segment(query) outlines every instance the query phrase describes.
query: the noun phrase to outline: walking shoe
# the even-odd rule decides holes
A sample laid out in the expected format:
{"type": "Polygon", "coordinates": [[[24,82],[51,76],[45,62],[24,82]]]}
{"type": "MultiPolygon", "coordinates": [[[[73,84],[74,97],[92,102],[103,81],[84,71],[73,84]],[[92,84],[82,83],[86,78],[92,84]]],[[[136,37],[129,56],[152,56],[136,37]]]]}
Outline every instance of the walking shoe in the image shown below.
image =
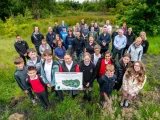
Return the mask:
{"type": "Polygon", "coordinates": [[[123,107],[124,106],[124,102],[120,102],[120,106],[123,107]]]}
{"type": "Polygon", "coordinates": [[[35,106],[36,106],[37,103],[36,102],[34,98],[32,101],[32,105],[35,106]]]}

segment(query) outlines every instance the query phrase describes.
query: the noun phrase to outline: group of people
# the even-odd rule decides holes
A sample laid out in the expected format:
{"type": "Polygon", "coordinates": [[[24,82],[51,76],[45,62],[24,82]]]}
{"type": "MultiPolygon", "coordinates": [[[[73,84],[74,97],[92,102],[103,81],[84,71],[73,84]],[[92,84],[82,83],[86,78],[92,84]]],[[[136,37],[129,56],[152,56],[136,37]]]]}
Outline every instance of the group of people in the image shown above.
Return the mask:
{"type": "Polygon", "coordinates": [[[64,91],[55,89],[56,82],[55,81],[55,72],[83,72],[83,85],[84,99],[91,101],[92,99],[92,92],[93,84],[96,79],[99,85],[100,99],[100,105],[105,108],[107,105],[111,94],[114,89],[122,92],[122,98],[120,102],[120,107],[128,107],[131,100],[135,98],[138,93],[143,87],[145,83],[146,79],[145,69],[143,64],[141,61],[142,56],[147,52],[149,46],[149,42],[147,40],[145,32],[141,32],[139,37],[135,38],[135,35],[132,31],[131,27],[127,28],[126,21],[121,28],[115,26],[116,30],[112,33],[112,27],[108,19],[102,29],[102,34],[100,28],[97,23],[91,22],[91,24],[88,28],[88,26],[83,19],[80,24],[78,23],[70,30],[63,20],[62,23],[59,27],[56,22],[54,27],[48,27],[48,32],[46,35],[46,40],[44,39],[44,35],[40,33],[38,26],[34,26],[34,31],[31,36],[31,40],[35,47],[35,49],[29,47],[26,41],[22,40],[20,35],[16,36],[16,41],[14,45],[16,50],[20,56],[15,58],[14,63],[16,65],[17,69],[14,74],[16,80],[21,89],[29,96],[34,106],[36,103],[35,98],[42,104],[45,109],[51,106],[48,99],[48,90],[50,87],[51,92],[55,92],[61,103],[64,99],[64,92],[69,93],[74,99],[80,91],[76,90],[68,90],[64,91]],[[109,46],[111,42],[112,48],[111,53],[109,50],[109,46]],[[33,95],[32,90],[35,94],[35,96],[33,95]],[[116,56],[118,53],[118,59],[116,56]]]}

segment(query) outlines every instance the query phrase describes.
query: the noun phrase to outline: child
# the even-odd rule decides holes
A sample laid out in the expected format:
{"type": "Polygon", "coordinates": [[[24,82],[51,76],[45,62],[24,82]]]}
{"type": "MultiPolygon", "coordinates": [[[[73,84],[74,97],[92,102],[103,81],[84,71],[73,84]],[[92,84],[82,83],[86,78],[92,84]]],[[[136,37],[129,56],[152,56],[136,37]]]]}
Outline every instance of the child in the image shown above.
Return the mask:
{"type": "Polygon", "coordinates": [[[120,105],[121,106],[123,106],[128,107],[129,105],[128,101],[129,102],[131,102],[132,99],[135,98],[138,93],[143,87],[146,81],[145,69],[143,63],[142,63],[138,61],[136,62],[132,65],[134,66],[128,69],[127,70],[124,75],[123,80],[123,82],[121,90],[123,94],[122,99],[120,105]],[[124,101],[125,99],[125,103],[124,101]]]}
{"type": "MultiPolygon", "coordinates": [[[[47,87],[51,88],[52,91],[54,91],[55,87],[55,72],[59,72],[59,65],[57,61],[53,60],[52,51],[50,50],[45,50],[43,56],[44,54],[44,60],[41,61],[41,76],[43,81],[47,86],[47,87]]],[[[63,101],[63,95],[61,90],[57,90],[59,91],[55,91],[58,95],[61,102],[63,101]]]]}
{"type": "Polygon", "coordinates": [[[27,81],[30,85],[31,85],[32,89],[38,98],[44,108],[47,109],[50,105],[49,103],[47,91],[45,89],[45,85],[42,80],[37,74],[37,71],[35,67],[33,66],[29,66],[27,72],[27,73],[29,77],[27,81]]]}
{"type": "MultiPolygon", "coordinates": [[[[79,66],[76,61],[72,60],[72,56],[68,53],[67,52],[64,56],[64,60],[59,69],[59,72],[80,72],[79,66]]],[[[68,90],[66,91],[67,93],[72,95],[72,98],[76,98],[74,97],[78,94],[78,90],[68,90]]]]}
{"type": "MultiPolygon", "coordinates": [[[[99,78],[103,75],[105,74],[106,69],[106,65],[112,64],[115,65],[114,60],[113,62],[111,54],[108,50],[106,53],[105,51],[105,55],[104,58],[100,58],[97,63],[96,68],[97,77],[99,78]]],[[[98,79],[97,78],[97,80],[98,80],[98,79]]]]}
{"type": "Polygon", "coordinates": [[[39,51],[41,55],[42,57],[43,55],[44,50],[48,49],[51,50],[51,46],[50,48],[49,44],[47,44],[45,38],[44,40],[43,38],[42,43],[39,48],[39,51]]]}
{"type": "Polygon", "coordinates": [[[130,60],[131,60],[131,55],[129,53],[125,53],[122,58],[122,59],[119,60],[116,65],[116,70],[117,82],[114,87],[114,89],[118,90],[117,91],[121,88],[122,82],[123,77],[125,72],[127,69],[127,68],[131,67],[132,64],[130,60]]]}
{"type": "Polygon", "coordinates": [[[88,96],[88,101],[91,101],[91,91],[93,86],[93,82],[96,76],[95,75],[95,67],[94,63],[91,62],[91,56],[90,54],[86,52],[85,54],[84,52],[83,59],[83,60],[80,64],[80,71],[83,72],[83,86],[84,94],[84,98],[85,100],[88,96]],[[88,89],[88,94],[87,96],[86,89],[88,89]]]}
{"type": "Polygon", "coordinates": [[[101,47],[99,45],[95,45],[94,48],[94,53],[91,57],[91,61],[96,65],[98,61],[101,57],[100,50],[101,52],[101,47]]]}
{"type": "Polygon", "coordinates": [[[114,75],[115,70],[114,65],[107,65],[106,68],[105,74],[99,79],[100,93],[100,102],[103,106],[103,108],[105,108],[109,99],[110,95],[111,94],[116,81],[116,75],[114,75]]]}
{"type": "Polygon", "coordinates": [[[33,105],[37,104],[36,103],[34,97],[33,93],[32,95],[31,86],[30,88],[29,84],[27,84],[26,80],[28,77],[27,72],[27,68],[28,67],[24,66],[24,62],[23,58],[19,57],[17,57],[16,59],[15,57],[14,63],[17,68],[17,69],[14,74],[14,76],[16,80],[16,81],[21,89],[25,92],[24,93],[28,94],[28,96],[29,96],[31,100],[33,105]]]}
{"type": "Polygon", "coordinates": [[[37,54],[35,50],[36,49],[31,48],[27,50],[28,56],[30,57],[28,61],[27,62],[27,66],[32,66],[36,67],[37,71],[37,74],[40,75],[40,67],[41,57],[39,56],[37,56],[37,54]]]}

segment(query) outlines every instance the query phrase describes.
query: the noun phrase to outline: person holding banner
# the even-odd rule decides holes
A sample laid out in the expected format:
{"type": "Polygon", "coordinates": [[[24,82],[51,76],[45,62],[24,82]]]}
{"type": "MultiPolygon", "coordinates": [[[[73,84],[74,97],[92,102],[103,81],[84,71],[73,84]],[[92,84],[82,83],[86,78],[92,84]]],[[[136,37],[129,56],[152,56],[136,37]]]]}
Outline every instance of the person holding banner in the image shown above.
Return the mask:
{"type": "Polygon", "coordinates": [[[91,56],[87,51],[85,54],[84,52],[83,59],[83,60],[80,64],[80,71],[83,72],[83,85],[84,97],[82,98],[87,99],[89,100],[87,101],[91,101],[91,91],[93,86],[93,82],[96,77],[95,71],[95,67],[94,63],[91,62],[91,56]],[[88,89],[88,96],[86,90],[88,89]]]}
{"type": "MultiPolygon", "coordinates": [[[[80,72],[79,66],[76,61],[74,61],[72,60],[72,56],[68,53],[67,52],[64,56],[64,60],[62,64],[60,65],[59,72],[80,72]]],[[[66,90],[67,93],[72,95],[72,98],[76,98],[74,97],[78,94],[78,90],[66,90]]]]}

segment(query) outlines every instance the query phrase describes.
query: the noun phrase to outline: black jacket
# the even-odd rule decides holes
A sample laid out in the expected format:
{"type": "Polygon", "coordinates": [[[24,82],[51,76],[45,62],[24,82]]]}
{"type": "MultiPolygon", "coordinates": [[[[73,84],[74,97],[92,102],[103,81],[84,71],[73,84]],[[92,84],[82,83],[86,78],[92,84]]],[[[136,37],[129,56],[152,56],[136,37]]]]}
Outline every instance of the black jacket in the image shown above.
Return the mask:
{"type": "Polygon", "coordinates": [[[51,46],[53,47],[52,44],[53,46],[53,42],[55,38],[56,35],[53,31],[50,35],[50,33],[47,33],[46,38],[47,43],[51,46]]]}
{"type": "Polygon", "coordinates": [[[92,85],[95,78],[96,78],[95,73],[95,67],[94,63],[90,62],[90,63],[87,67],[84,63],[84,62],[83,60],[80,64],[80,71],[83,72],[83,85],[86,86],[86,85],[89,81],[90,85],[92,85]]]}
{"type": "Polygon", "coordinates": [[[143,40],[141,44],[143,48],[143,54],[147,53],[149,45],[149,42],[147,40],[143,40]]]}
{"type": "Polygon", "coordinates": [[[86,52],[90,53],[91,54],[95,53],[94,52],[94,47],[96,44],[97,43],[93,43],[91,46],[87,41],[85,48],[86,48],[86,52]]]}
{"type": "Polygon", "coordinates": [[[30,89],[31,87],[26,81],[28,78],[27,72],[27,68],[25,65],[24,68],[22,70],[18,70],[18,69],[15,71],[14,76],[16,80],[16,81],[21,89],[24,91],[30,89]]]}
{"type": "Polygon", "coordinates": [[[127,31],[126,35],[127,41],[126,47],[129,47],[135,40],[135,35],[132,31],[130,35],[129,35],[127,31]]]}
{"type": "Polygon", "coordinates": [[[105,93],[108,95],[110,95],[111,94],[116,81],[116,75],[112,76],[114,77],[109,78],[105,75],[103,75],[99,80],[100,92],[105,93]]]}
{"type": "Polygon", "coordinates": [[[100,33],[100,36],[98,38],[98,43],[101,47],[101,49],[103,49],[108,50],[109,48],[109,44],[111,41],[111,37],[109,33],[106,33],[105,37],[103,32],[101,35],[100,33]],[[102,45],[102,41],[106,42],[106,46],[104,46],[102,45]]]}
{"type": "Polygon", "coordinates": [[[114,43],[114,39],[116,35],[117,37],[118,33],[119,32],[114,31],[112,34],[111,39],[112,37],[112,45],[114,43]]]}
{"type": "Polygon", "coordinates": [[[60,34],[60,31],[59,26],[54,26],[53,28],[53,32],[57,33],[55,34],[60,34]]]}
{"type": "Polygon", "coordinates": [[[71,67],[70,71],[68,69],[66,66],[65,62],[63,60],[63,62],[60,66],[60,72],[77,72],[81,72],[76,70],[77,69],[77,65],[79,70],[79,67],[77,63],[76,61],[73,61],[72,67],[71,67]]]}
{"type": "Polygon", "coordinates": [[[75,51],[78,52],[83,52],[85,46],[85,42],[84,39],[80,38],[81,39],[75,38],[74,37],[72,44],[72,49],[74,53],[75,51]]]}
{"type": "Polygon", "coordinates": [[[132,63],[130,62],[125,66],[121,58],[116,64],[116,72],[115,73],[117,77],[117,83],[115,85],[115,89],[119,90],[121,88],[123,77],[125,73],[125,72],[127,69],[128,68],[132,66],[132,63]]]}
{"type": "Polygon", "coordinates": [[[19,43],[17,40],[14,45],[14,46],[16,50],[20,55],[20,56],[24,56],[25,53],[27,53],[27,49],[29,48],[27,42],[23,40],[19,43]]]}
{"type": "Polygon", "coordinates": [[[31,36],[31,40],[33,44],[37,47],[39,47],[41,44],[43,38],[44,40],[44,38],[43,34],[40,33],[36,34],[33,32],[31,36]]]}

